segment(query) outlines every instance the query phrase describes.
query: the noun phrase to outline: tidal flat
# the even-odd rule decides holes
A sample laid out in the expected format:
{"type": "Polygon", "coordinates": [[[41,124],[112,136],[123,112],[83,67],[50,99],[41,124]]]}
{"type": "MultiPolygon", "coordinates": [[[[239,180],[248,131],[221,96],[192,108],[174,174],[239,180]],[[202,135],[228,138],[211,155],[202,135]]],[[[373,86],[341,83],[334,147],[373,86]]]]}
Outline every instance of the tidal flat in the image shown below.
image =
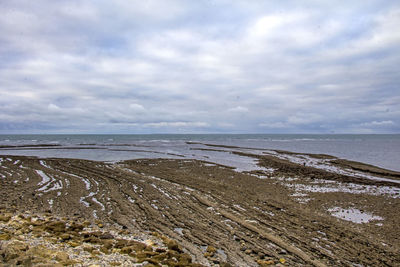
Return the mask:
{"type": "MultiPolygon", "coordinates": [[[[394,266],[400,262],[400,226],[398,222],[400,211],[400,173],[356,162],[341,160],[329,155],[292,153],[284,151],[260,150],[256,153],[246,151],[245,147],[209,146],[210,153],[227,153],[231,155],[229,163],[245,160],[247,164],[224,164],[224,160],[164,158],[139,159],[110,162],[65,158],[42,158],[31,156],[12,156],[2,155],[0,160],[1,208],[12,217],[16,214],[46,214],[55,218],[86,221],[89,226],[101,223],[103,231],[118,229],[133,233],[162,237],[168,241],[173,240],[188,260],[182,265],[225,266],[260,266],[277,265],[300,266],[394,266]],[[241,168],[252,164],[253,168],[241,168]]],[[[162,246],[147,248],[148,256],[139,258],[137,253],[127,253],[134,264],[152,264],[156,266],[180,264],[159,256],[162,246]]],[[[120,253],[120,250],[101,251],[100,247],[95,247],[99,261],[111,253],[120,253]]],[[[26,238],[29,233],[15,233],[1,241],[3,247],[21,234],[26,238]]],[[[78,234],[76,248],[87,246],[89,242],[78,234]]],[[[75,257],[76,266],[86,266],[86,261],[75,257]]],[[[54,235],[55,242],[65,242],[60,236],[54,235]]]]}

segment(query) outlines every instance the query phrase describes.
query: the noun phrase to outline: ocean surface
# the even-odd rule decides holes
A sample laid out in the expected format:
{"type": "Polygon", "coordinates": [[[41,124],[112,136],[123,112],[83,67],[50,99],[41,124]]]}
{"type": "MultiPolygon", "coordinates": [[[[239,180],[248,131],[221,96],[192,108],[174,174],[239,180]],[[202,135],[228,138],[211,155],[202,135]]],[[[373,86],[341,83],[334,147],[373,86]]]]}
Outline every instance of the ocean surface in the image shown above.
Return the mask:
{"type": "Polygon", "coordinates": [[[340,135],[332,134],[326,135],[282,134],[245,134],[235,135],[225,134],[189,135],[158,134],[154,135],[0,135],[0,155],[24,155],[44,157],[75,158],[104,161],[115,161],[142,158],[194,158],[228,165],[232,165],[245,170],[250,163],[248,158],[239,156],[224,152],[200,150],[208,147],[201,144],[213,144],[244,147],[253,149],[247,149],[246,152],[255,153],[261,153],[259,149],[274,149],[305,153],[329,154],[337,157],[361,162],[393,170],[400,171],[400,134],[390,135],[340,135]],[[40,144],[58,145],[43,149],[35,147],[19,147],[13,148],[9,146],[34,145],[40,144]]]}

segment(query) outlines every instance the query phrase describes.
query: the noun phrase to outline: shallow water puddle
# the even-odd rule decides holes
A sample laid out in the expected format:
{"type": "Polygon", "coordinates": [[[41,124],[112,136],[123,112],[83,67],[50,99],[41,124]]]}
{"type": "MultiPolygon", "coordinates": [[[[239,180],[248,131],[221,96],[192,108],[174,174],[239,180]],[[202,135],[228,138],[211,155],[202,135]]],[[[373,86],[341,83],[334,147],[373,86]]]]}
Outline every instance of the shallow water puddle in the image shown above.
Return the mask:
{"type": "Polygon", "coordinates": [[[373,215],[369,213],[363,212],[355,208],[345,209],[338,207],[334,207],[327,210],[331,213],[331,215],[344,220],[349,221],[356,223],[367,223],[374,220],[383,220],[383,218],[382,217],[373,215]]]}

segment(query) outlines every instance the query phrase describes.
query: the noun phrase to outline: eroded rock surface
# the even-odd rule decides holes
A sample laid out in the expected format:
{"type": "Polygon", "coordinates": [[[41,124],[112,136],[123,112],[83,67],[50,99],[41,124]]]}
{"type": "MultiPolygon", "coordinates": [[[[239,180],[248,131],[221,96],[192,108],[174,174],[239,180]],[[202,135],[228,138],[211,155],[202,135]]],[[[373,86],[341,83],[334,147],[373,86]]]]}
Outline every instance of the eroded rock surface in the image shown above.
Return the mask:
{"type": "Polygon", "coordinates": [[[399,225],[396,220],[400,210],[400,202],[396,185],[392,183],[366,181],[309,167],[268,157],[257,156],[262,165],[275,171],[239,172],[228,167],[195,160],[153,159],[134,160],[117,163],[108,163],[74,159],[41,159],[30,157],[8,156],[1,164],[0,172],[2,213],[0,220],[3,226],[0,235],[3,262],[28,261],[33,252],[55,264],[86,264],[87,260],[103,259],[114,254],[121,258],[114,259],[110,256],[109,265],[126,260],[130,264],[144,262],[158,266],[180,264],[184,266],[199,264],[207,266],[260,266],[277,265],[352,266],[356,264],[375,266],[393,266],[400,261],[399,225]],[[364,212],[379,216],[383,220],[355,223],[331,216],[328,210],[333,207],[356,207],[364,212]],[[81,260],[71,256],[69,249],[82,251],[89,258],[81,260]],[[145,233],[149,238],[127,238],[145,233]],[[26,238],[33,240],[35,245],[20,239],[26,238]],[[323,188],[332,188],[324,192],[312,189],[323,188]],[[44,244],[59,244],[54,249],[44,244]],[[48,214],[42,218],[34,214],[48,214]],[[16,213],[21,212],[23,219],[16,213]]]}

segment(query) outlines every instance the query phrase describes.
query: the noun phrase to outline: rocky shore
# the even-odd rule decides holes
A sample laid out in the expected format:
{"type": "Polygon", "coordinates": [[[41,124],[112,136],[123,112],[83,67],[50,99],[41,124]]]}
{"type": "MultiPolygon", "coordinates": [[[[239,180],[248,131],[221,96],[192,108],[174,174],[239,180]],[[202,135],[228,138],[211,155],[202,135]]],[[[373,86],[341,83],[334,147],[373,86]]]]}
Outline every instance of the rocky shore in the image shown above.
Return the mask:
{"type": "MultiPolygon", "coordinates": [[[[22,213],[14,210],[7,210],[1,209],[0,220],[0,261],[5,266],[13,266],[17,265],[28,266],[144,266],[204,266],[193,262],[191,256],[183,252],[182,248],[177,242],[155,232],[150,234],[142,233],[133,233],[125,229],[104,226],[100,221],[93,223],[78,217],[62,218],[53,215],[49,212],[42,214],[27,212],[22,213]]],[[[214,248],[208,248],[211,252],[214,248]]]]}
{"type": "MultiPolygon", "coordinates": [[[[230,167],[204,161],[183,159],[144,159],[110,163],[76,159],[44,159],[20,156],[2,156],[0,160],[0,263],[5,266],[23,265],[28,266],[213,266],[337,266],[396,266],[400,261],[400,228],[397,217],[400,211],[400,187],[397,173],[374,169],[351,162],[341,162],[326,156],[315,156],[306,162],[294,161],[289,154],[265,155],[250,155],[240,151],[231,151],[257,160],[260,167],[257,171],[240,172],[230,167]],[[359,221],[353,220],[355,210],[359,221]],[[324,168],[331,162],[332,169],[324,168]]],[[[300,159],[310,156],[300,155],[300,159]]]]}

